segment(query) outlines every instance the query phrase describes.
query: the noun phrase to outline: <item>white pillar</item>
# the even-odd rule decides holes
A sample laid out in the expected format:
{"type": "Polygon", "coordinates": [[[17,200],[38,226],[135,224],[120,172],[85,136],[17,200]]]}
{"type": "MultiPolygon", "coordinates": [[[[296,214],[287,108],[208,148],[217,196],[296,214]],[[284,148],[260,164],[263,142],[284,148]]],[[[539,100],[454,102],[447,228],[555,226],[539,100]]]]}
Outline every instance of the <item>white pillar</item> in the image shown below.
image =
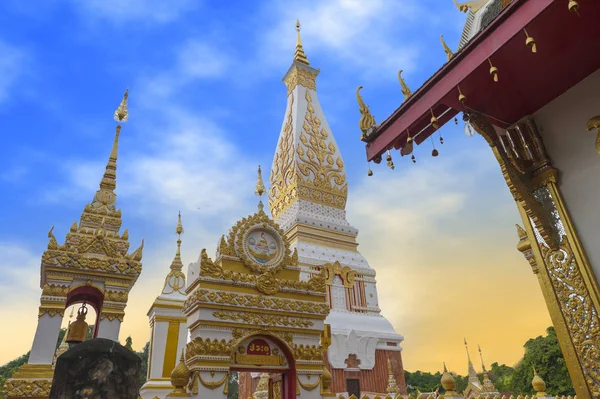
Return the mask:
{"type": "Polygon", "coordinates": [[[148,313],[151,328],[150,349],[148,365],[148,380],[140,390],[140,396],[144,399],[152,399],[156,398],[163,399],[173,390],[170,379],[171,372],[178,363],[182,352],[186,348],[188,334],[187,321],[183,314],[183,300],[168,300],[158,296],[148,313]]]}
{"type": "Polygon", "coordinates": [[[106,317],[101,319],[99,323],[98,333],[97,337],[102,338],[109,339],[118,342],[119,340],[119,334],[121,325],[121,321],[117,318],[112,319],[114,320],[110,320],[106,317]]]}
{"type": "Polygon", "coordinates": [[[62,323],[63,317],[59,312],[51,317],[49,313],[45,313],[38,319],[38,323],[29,359],[28,364],[46,364],[51,365],[52,363],[57,344],[60,329],[62,323]]]}

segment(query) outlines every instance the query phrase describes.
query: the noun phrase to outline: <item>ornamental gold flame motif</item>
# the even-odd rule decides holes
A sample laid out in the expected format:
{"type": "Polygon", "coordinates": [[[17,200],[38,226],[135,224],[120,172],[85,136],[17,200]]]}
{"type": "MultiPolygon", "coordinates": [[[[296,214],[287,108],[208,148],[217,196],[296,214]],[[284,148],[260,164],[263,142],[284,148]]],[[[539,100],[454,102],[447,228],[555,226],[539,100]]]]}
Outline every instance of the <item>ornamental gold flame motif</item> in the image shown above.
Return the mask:
{"type": "Polygon", "coordinates": [[[278,217],[298,199],[320,204],[340,209],[345,209],[347,197],[347,184],[345,174],[344,164],[333,137],[327,126],[321,120],[317,114],[311,93],[305,90],[306,110],[301,130],[295,132],[292,112],[295,100],[293,94],[290,97],[289,111],[286,117],[286,122],[279,140],[277,151],[274,159],[270,182],[271,186],[269,198],[270,208],[274,218],[278,217]]]}
{"type": "Polygon", "coordinates": [[[376,122],[374,116],[370,112],[369,108],[364,102],[361,95],[360,96],[360,91],[364,86],[359,86],[356,91],[356,95],[357,101],[359,105],[359,110],[361,114],[361,117],[359,121],[359,126],[362,132],[365,137],[371,129],[376,127],[376,122]]]}

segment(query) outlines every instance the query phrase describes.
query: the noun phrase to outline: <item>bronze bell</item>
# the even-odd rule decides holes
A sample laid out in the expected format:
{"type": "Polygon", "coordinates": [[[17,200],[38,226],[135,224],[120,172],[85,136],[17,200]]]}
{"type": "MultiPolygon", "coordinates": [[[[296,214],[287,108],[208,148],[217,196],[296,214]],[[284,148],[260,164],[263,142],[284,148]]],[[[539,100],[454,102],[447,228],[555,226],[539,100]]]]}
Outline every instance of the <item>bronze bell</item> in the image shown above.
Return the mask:
{"type": "Polygon", "coordinates": [[[76,321],[70,324],[66,341],[66,343],[71,344],[77,344],[82,342],[86,340],[88,328],[88,325],[85,320],[88,310],[84,302],[78,311],[76,321]]]}

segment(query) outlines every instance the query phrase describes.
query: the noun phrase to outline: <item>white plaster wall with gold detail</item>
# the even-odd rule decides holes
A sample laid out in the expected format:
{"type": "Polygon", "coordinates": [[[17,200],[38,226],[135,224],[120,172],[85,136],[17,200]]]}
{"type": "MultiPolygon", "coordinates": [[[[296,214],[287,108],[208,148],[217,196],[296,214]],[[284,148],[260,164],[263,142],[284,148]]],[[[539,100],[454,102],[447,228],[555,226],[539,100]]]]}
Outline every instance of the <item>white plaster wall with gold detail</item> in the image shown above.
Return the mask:
{"type": "Polygon", "coordinates": [[[348,188],[345,168],[341,153],[318,100],[316,88],[316,78],[319,71],[311,67],[304,55],[304,61],[295,59],[283,79],[288,93],[285,114],[271,170],[269,197],[270,210],[275,220],[285,232],[291,248],[298,251],[298,265],[302,268],[301,279],[306,280],[313,276],[322,265],[338,262],[341,268],[349,267],[355,275],[352,283],[345,282],[340,288],[332,280],[326,294],[331,310],[325,322],[331,326],[333,341],[328,353],[330,363],[336,368],[346,368],[345,361],[350,353],[360,354],[361,368],[373,369],[376,349],[401,350],[399,343],[404,339],[380,313],[375,278],[376,274],[362,254],[358,252],[356,238],[359,231],[348,223],[345,210],[348,188]],[[388,346],[387,342],[396,343],[395,347],[388,346]]]}
{"type": "Polygon", "coordinates": [[[48,365],[52,363],[58,337],[63,318],[62,314],[56,314],[52,316],[46,312],[38,320],[38,324],[30,354],[28,364],[43,364],[48,365]]]}
{"type": "Polygon", "coordinates": [[[600,197],[600,156],[595,148],[595,141],[598,134],[597,130],[587,131],[586,126],[588,120],[600,114],[600,70],[598,70],[538,111],[533,115],[538,126],[547,152],[553,164],[560,172],[559,184],[565,204],[577,231],[597,279],[600,278],[600,215],[598,208],[600,197]]]}

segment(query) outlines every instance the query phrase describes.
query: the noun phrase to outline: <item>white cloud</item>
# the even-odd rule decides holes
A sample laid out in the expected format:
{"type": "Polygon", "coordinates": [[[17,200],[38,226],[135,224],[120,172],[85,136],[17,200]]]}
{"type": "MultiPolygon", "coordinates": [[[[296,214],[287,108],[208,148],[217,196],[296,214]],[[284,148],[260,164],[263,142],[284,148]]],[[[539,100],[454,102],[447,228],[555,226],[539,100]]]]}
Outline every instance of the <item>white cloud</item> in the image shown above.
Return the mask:
{"type": "Polygon", "coordinates": [[[141,22],[162,24],[171,22],[177,19],[184,13],[197,6],[199,0],[171,0],[167,1],[161,0],[87,0],[83,1],[75,0],[72,2],[90,17],[96,19],[104,19],[116,23],[134,22],[138,23],[141,22]]]}
{"type": "Polygon", "coordinates": [[[10,96],[11,92],[19,79],[22,77],[26,68],[27,55],[24,51],[18,48],[0,40],[0,103],[6,101],[10,96]]]}
{"type": "Polygon", "coordinates": [[[360,68],[368,74],[372,74],[384,71],[394,74],[400,67],[406,70],[413,69],[418,52],[417,42],[408,38],[405,33],[404,25],[415,20],[423,13],[418,3],[411,0],[406,0],[401,2],[388,0],[374,0],[366,2],[359,0],[335,0],[327,2],[313,1],[292,2],[273,0],[265,9],[266,18],[272,22],[267,22],[261,56],[270,63],[279,67],[289,64],[295,41],[294,21],[298,18],[301,22],[303,43],[309,59],[311,55],[319,52],[325,55],[360,68]],[[407,37],[405,41],[398,43],[397,39],[407,37]]]}

